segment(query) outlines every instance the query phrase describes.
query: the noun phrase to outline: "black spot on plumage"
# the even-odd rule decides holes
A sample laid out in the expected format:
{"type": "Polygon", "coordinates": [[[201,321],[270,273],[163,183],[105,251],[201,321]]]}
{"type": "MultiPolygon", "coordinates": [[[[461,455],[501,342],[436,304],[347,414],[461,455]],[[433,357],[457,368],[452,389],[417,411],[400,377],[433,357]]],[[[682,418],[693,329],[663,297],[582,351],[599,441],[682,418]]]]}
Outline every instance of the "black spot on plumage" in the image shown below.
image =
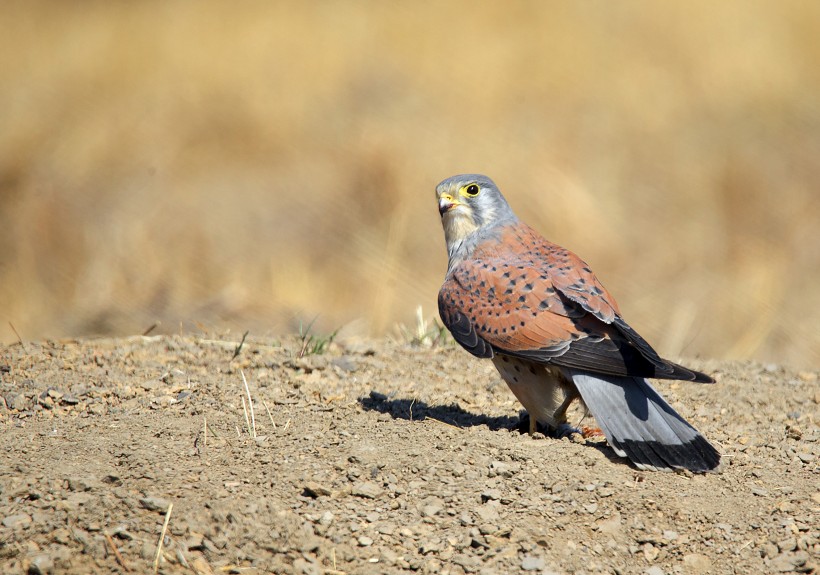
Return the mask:
{"type": "Polygon", "coordinates": [[[509,271],[508,271],[503,274],[502,275],[503,278],[508,279],[509,279],[511,275],[509,271]]]}
{"type": "Polygon", "coordinates": [[[513,289],[511,288],[507,288],[504,293],[504,295],[511,295],[513,293],[513,289]]]}
{"type": "Polygon", "coordinates": [[[514,368],[516,372],[520,373],[521,371],[520,367],[519,365],[515,365],[514,368]]]}
{"type": "Polygon", "coordinates": [[[588,273],[592,273],[592,271],[588,266],[584,266],[583,268],[582,266],[582,270],[588,273]]]}
{"type": "Polygon", "coordinates": [[[539,305],[539,309],[543,310],[548,309],[550,305],[548,300],[542,300],[539,305]]]}
{"type": "Polygon", "coordinates": [[[519,297],[518,300],[519,303],[524,303],[526,300],[526,296],[523,295],[519,297]]]}
{"type": "Polygon", "coordinates": [[[549,287],[544,291],[548,294],[553,294],[556,292],[555,288],[551,287],[549,287]]]}
{"type": "Polygon", "coordinates": [[[526,285],[525,283],[524,290],[527,292],[529,292],[533,290],[534,286],[532,283],[527,283],[526,285]]]}

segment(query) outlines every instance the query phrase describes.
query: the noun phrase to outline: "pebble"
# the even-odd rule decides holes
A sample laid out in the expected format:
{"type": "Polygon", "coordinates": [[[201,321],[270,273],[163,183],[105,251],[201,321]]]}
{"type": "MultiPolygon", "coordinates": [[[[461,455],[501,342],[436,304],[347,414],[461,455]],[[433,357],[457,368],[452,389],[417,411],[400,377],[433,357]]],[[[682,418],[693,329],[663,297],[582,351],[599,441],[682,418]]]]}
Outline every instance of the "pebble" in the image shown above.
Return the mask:
{"type": "Polygon", "coordinates": [[[712,568],[712,562],[708,557],[702,554],[693,553],[691,554],[684,555],[683,560],[684,565],[688,568],[688,572],[693,574],[708,573],[712,568]]]}
{"type": "Polygon", "coordinates": [[[41,553],[32,558],[27,571],[29,575],[46,575],[52,573],[54,568],[54,560],[47,554],[41,553]]]}
{"type": "Polygon", "coordinates": [[[371,499],[376,499],[383,493],[383,489],[375,483],[371,482],[357,482],[353,487],[351,492],[354,496],[371,499]]]}
{"type": "Polygon", "coordinates": [[[140,503],[146,510],[164,513],[166,512],[170,503],[168,500],[160,497],[152,496],[146,496],[139,500],[140,503]]]}
{"type": "Polygon", "coordinates": [[[497,489],[487,489],[481,493],[482,502],[485,502],[495,500],[500,500],[502,496],[501,491],[497,489]]]}
{"type": "Polygon", "coordinates": [[[24,411],[28,408],[29,404],[29,400],[24,394],[11,392],[5,395],[5,400],[7,405],[9,409],[19,411],[24,411]]]}
{"type": "Polygon", "coordinates": [[[421,515],[425,517],[432,517],[438,514],[443,511],[444,507],[443,503],[440,499],[432,498],[424,503],[421,509],[421,515]]]}
{"type": "Polygon", "coordinates": [[[18,514],[6,516],[2,521],[2,525],[5,527],[13,529],[13,528],[22,527],[28,526],[32,521],[31,516],[25,513],[21,513],[23,514],[18,514]]]}
{"type": "Polygon", "coordinates": [[[327,487],[320,484],[314,481],[310,481],[305,484],[304,489],[305,494],[310,497],[317,498],[321,496],[327,496],[331,495],[332,491],[327,487]]]}
{"type": "Polygon", "coordinates": [[[521,569],[525,571],[542,571],[545,567],[545,560],[541,557],[534,556],[530,555],[526,555],[521,562],[521,569]]]}
{"type": "Polygon", "coordinates": [[[807,563],[810,557],[806,551],[798,551],[796,552],[789,552],[783,553],[773,558],[770,565],[773,571],[778,572],[789,572],[794,571],[803,566],[807,563]]]}

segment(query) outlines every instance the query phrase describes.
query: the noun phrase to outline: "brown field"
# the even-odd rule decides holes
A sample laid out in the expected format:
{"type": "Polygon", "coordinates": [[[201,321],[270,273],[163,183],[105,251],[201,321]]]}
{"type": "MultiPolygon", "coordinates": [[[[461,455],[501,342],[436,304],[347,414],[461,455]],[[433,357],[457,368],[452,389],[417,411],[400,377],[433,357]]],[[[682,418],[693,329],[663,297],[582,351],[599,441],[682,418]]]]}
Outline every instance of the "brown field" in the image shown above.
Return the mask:
{"type": "Polygon", "coordinates": [[[485,172],[496,180],[520,215],[550,238],[582,254],[618,299],[628,321],[664,354],[785,363],[804,368],[820,366],[820,2],[448,2],[3,2],[0,6],[0,283],[0,341],[33,340],[71,336],[136,334],[159,322],[154,334],[228,329],[262,335],[292,333],[317,316],[316,333],[393,334],[397,324],[414,325],[417,305],[431,318],[447,260],[432,191],[439,179],[467,170],[485,172]]]}

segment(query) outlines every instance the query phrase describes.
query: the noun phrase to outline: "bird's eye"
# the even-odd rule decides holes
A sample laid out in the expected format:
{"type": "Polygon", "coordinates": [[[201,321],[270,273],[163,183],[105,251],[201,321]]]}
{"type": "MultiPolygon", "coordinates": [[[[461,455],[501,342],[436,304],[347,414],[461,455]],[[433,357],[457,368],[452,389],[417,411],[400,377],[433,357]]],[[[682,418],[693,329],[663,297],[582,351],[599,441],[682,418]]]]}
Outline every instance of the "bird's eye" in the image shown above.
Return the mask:
{"type": "Polygon", "coordinates": [[[465,194],[470,197],[474,197],[478,195],[480,188],[475,184],[469,184],[465,189],[465,194]]]}

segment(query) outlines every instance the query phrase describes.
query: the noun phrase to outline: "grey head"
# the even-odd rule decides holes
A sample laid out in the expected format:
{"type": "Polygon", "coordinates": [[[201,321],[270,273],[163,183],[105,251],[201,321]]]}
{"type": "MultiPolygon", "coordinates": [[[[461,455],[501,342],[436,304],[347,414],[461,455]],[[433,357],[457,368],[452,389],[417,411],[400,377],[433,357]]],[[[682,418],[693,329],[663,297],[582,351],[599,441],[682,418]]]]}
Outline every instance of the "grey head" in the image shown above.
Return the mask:
{"type": "Polygon", "coordinates": [[[464,174],[447,178],[436,187],[436,194],[443,225],[451,268],[470,254],[477,244],[494,233],[498,226],[516,222],[517,218],[494,182],[486,176],[478,174],[464,174]]]}

